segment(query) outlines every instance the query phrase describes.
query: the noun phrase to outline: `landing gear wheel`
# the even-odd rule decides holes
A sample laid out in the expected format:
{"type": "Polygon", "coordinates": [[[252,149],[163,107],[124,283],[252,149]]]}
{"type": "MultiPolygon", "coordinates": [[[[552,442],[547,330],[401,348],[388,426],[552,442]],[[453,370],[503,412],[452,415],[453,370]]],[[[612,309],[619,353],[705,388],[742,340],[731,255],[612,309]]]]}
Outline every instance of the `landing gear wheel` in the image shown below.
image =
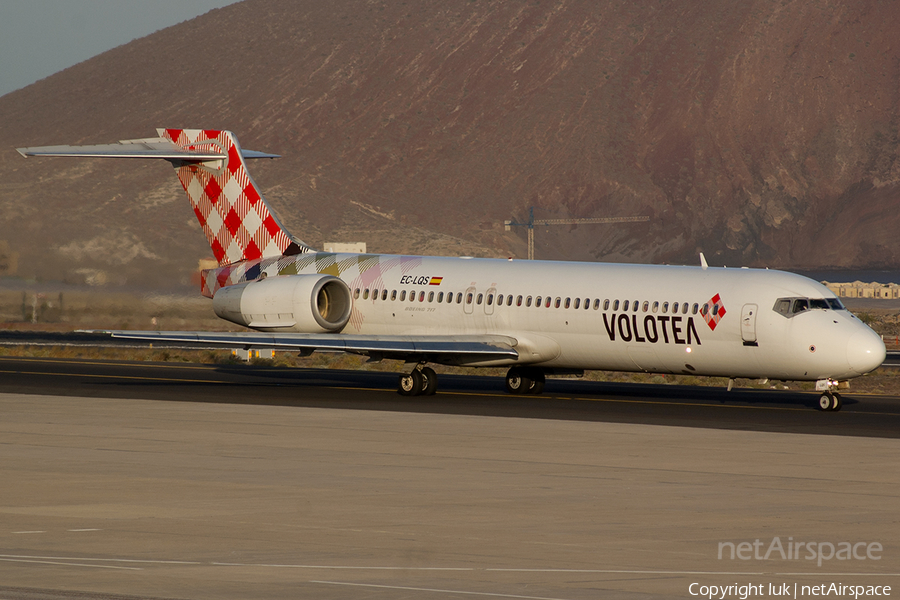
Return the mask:
{"type": "Polygon", "coordinates": [[[524,394],[529,392],[533,386],[533,382],[527,375],[526,371],[517,367],[513,367],[507,373],[505,383],[507,392],[513,394],[524,394]]]}
{"type": "Polygon", "coordinates": [[[437,391],[437,375],[434,370],[428,367],[415,368],[409,375],[399,375],[398,394],[406,396],[432,395],[437,391]]]}
{"type": "Polygon", "coordinates": [[[842,407],[842,399],[839,393],[833,393],[834,400],[832,405],[831,410],[835,412],[840,411],[842,407]]]}
{"type": "Polygon", "coordinates": [[[421,394],[425,387],[426,383],[425,379],[420,371],[417,369],[406,375],[400,375],[399,379],[398,392],[400,395],[407,396],[413,396],[421,394]]]}
{"type": "Polygon", "coordinates": [[[435,394],[437,389],[437,374],[431,367],[424,367],[419,371],[425,381],[424,386],[420,394],[428,396],[435,394]]]}
{"type": "Polygon", "coordinates": [[[842,399],[840,394],[829,391],[822,394],[819,399],[819,406],[820,410],[830,412],[838,412],[842,407],[842,399]]]}
{"type": "Polygon", "coordinates": [[[537,395],[542,394],[545,386],[545,376],[542,370],[537,368],[535,369],[529,369],[528,375],[532,382],[530,387],[527,392],[528,394],[537,395]]]}

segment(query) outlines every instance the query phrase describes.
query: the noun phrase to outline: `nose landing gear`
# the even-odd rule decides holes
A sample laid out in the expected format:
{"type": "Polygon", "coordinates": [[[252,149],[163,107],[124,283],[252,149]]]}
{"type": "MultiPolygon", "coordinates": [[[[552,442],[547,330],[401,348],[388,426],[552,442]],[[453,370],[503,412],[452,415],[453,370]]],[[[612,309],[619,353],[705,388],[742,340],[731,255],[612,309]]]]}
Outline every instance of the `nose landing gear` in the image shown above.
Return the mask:
{"type": "Polygon", "coordinates": [[[821,411],[836,412],[842,409],[842,400],[840,395],[837,392],[827,391],[821,395],[818,403],[821,411]]]}
{"type": "Polygon", "coordinates": [[[849,387],[846,382],[841,382],[831,379],[825,379],[816,381],[816,390],[823,392],[819,399],[818,404],[821,411],[836,412],[840,410],[842,406],[842,400],[840,394],[836,392],[837,389],[849,387]]]}

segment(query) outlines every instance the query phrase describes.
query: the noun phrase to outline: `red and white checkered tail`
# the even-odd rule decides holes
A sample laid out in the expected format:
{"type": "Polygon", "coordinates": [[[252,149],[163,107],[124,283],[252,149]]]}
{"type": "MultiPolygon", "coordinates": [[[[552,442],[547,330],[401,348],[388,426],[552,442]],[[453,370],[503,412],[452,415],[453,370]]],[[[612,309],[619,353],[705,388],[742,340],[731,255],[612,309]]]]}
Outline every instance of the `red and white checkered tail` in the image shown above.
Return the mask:
{"type": "MultiPolygon", "coordinates": [[[[238,140],[232,132],[191,129],[157,129],[159,136],[187,150],[225,155],[225,159],[209,160],[172,160],[179,178],[186,192],[215,257],[221,266],[247,260],[311,252],[311,248],[287,232],[267,205],[258,187],[249,175],[238,140]]],[[[252,152],[253,157],[271,156],[252,152]]]]}

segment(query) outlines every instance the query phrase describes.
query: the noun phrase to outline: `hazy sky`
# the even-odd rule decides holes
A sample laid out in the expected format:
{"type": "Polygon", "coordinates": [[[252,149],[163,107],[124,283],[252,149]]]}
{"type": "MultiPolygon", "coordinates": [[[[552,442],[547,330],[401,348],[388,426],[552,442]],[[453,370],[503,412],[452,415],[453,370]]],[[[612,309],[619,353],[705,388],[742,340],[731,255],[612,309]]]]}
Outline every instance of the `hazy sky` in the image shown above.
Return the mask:
{"type": "Polygon", "coordinates": [[[163,28],[188,20],[213,9],[232,4],[239,0],[0,0],[0,96],[16,90],[110,49],[163,28]]]}

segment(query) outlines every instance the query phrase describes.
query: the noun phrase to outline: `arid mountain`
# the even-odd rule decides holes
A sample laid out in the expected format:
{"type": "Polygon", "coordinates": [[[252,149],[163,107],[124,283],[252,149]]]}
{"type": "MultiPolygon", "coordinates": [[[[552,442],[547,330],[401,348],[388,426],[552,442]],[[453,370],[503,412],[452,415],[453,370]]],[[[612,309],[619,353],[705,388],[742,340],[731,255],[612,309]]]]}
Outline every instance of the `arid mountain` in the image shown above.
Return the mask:
{"type": "Polygon", "coordinates": [[[60,143],[95,143],[153,135],[155,127],[231,128],[246,148],[281,153],[282,160],[252,162],[251,170],[287,226],[307,243],[365,240],[372,251],[524,256],[524,230],[504,232],[504,219],[524,220],[531,205],[538,217],[650,215],[650,223],[538,229],[536,257],[694,263],[699,249],[715,264],[790,267],[896,266],[900,261],[898,114],[900,95],[900,2],[870,0],[617,2],[590,0],[507,2],[477,0],[371,1],[246,0],[129,43],[0,99],[0,210],[3,216],[0,236],[18,255],[19,275],[156,285],[166,279],[183,283],[209,249],[166,163],[20,158],[13,147],[60,143]]]}

